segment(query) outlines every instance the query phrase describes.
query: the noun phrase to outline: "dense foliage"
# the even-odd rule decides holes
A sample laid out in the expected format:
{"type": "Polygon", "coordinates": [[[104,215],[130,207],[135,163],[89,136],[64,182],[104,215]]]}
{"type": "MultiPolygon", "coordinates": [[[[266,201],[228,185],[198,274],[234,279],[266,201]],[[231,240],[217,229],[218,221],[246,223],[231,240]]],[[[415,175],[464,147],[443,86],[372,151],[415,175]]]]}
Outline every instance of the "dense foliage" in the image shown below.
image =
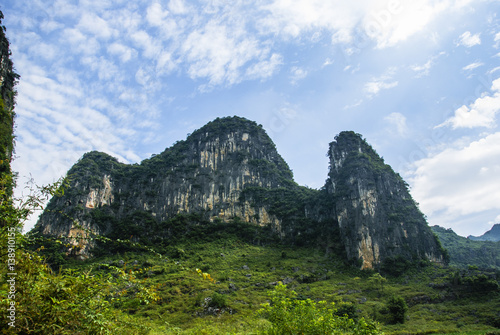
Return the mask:
{"type": "Polygon", "coordinates": [[[402,297],[398,296],[393,296],[388,300],[387,305],[387,307],[390,314],[390,319],[392,323],[404,323],[406,318],[406,315],[408,311],[408,307],[406,302],[402,297]]]}
{"type": "Polygon", "coordinates": [[[259,312],[271,322],[272,326],[266,332],[266,334],[279,335],[307,334],[311,335],[334,334],[344,334],[369,335],[380,334],[377,324],[372,322],[368,322],[363,318],[356,321],[347,315],[339,315],[338,310],[333,303],[329,304],[325,301],[316,302],[310,299],[296,299],[297,295],[296,291],[288,291],[285,285],[280,283],[269,293],[270,303],[264,304],[262,309],[259,312]]]}
{"type": "Polygon", "coordinates": [[[468,268],[469,265],[473,265],[483,269],[500,269],[500,242],[484,241],[476,241],[457,235],[453,230],[435,226],[431,227],[433,231],[439,238],[444,248],[446,248],[449,254],[450,260],[450,265],[462,268],[468,268]]]}

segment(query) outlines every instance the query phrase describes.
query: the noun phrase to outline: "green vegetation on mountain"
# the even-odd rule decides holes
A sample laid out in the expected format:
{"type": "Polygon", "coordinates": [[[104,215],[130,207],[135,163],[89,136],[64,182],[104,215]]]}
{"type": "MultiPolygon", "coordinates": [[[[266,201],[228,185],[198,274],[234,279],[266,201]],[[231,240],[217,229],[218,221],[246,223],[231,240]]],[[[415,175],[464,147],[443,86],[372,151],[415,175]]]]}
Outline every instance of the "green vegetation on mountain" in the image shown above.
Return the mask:
{"type": "Polygon", "coordinates": [[[482,269],[493,269],[500,270],[500,242],[484,241],[477,241],[457,235],[453,230],[437,226],[431,227],[433,231],[439,238],[444,248],[446,248],[450,257],[450,265],[460,268],[467,268],[470,266],[476,266],[482,269]]]}
{"type": "Polygon", "coordinates": [[[487,241],[500,242],[500,224],[495,224],[491,229],[482,235],[480,236],[471,236],[473,235],[468,236],[468,239],[479,241],[487,241]]]}

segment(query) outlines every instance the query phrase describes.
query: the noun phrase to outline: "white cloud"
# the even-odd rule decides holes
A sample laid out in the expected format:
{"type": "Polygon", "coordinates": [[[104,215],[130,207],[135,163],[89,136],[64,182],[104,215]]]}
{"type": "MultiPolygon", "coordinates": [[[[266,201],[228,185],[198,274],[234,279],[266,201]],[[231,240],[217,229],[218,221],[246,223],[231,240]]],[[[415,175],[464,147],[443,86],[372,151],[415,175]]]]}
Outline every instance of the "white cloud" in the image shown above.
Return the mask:
{"type": "Polygon", "coordinates": [[[331,65],[334,63],[334,60],[330,59],[332,58],[329,58],[325,59],[325,60],[322,66],[323,67],[331,65]]]}
{"type": "Polygon", "coordinates": [[[278,70],[279,66],[283,64],[283,57],[277,53],[273,53],[269,59],[265,59],[255,64],[248,68],[246,72],[246,76],[251,79],[261,78],[263,79],[268,78],[274,74],[278,70]]]}
{"type": "Polygon", "coordinates": [[[435,2],[427,1],[391,1],[387,2],[377,2],[362,20],[366,34],[377,42],[377,47],[381,48],[393,46],[400,42],[404,41],[413,35],[421,31],[438,15],[442,12],[450,9],[451,5],[450,1],[439,1],[435,2]]]}
{"type": "Polygon", "coordinates": [[[500,67],[496,67],[492,69],[487,72],[487,73],[491,75],[492,74],[500,70],[500,67]]]}
{"type": "Polygon", "coordinates": [[[292,67],[290,71],[291,73],[291,80],[292,84],[297,84],[297,82],[303,79],[307,76],[308,72],[305,69],[295,66],[293,67],[292,67]]]}
{"type": "MultiPolygon", "coordinates": [[[[115,112],[115,106],[108,103],[107,99],[97,98],[90,88],[94,86],[101,95],[100,85],[80,81],[80,78],[71,71],[66,71],[62,68],[54,67],[47,71],[26,60],[21,60],[16,63],[22,68],[31,70],[24,73],[18,87],[18,95],[16,108],[17,142],[16,148],[17,156],[14,162],[14,170],[20,173],[21,187],[24,179],[32,173],[38,184],[47,184],[62,176],[83,153],[92,150],[104,151],[124,161],[131,160],[139,160],[138,156],[132,153],[126,142],[127,136],[133,136],[134,130],[130,127],[135,124],[134,119],[113,117],[117,114],[122,116],[128,112],[122,109],[120,113],[115,112]]],[[[87,57],[100,72],[114,71],[109,63],[91,57],[87,57]]],[[[28,225],[28,230],[34,223],[33,219],[28,225]]]]}
{"type": "Polygon", "coordinates": [[[175,14],[186,14],[189,10],[183,0],[170,0],[168,7],[171,12],[175,14]]]}
{"type": "Polygon", "coordinates": [[[462,68],[462,69],[466,71],[470,71],[484,65],[484,63],[480,62],[475,62],[473,63],[472,63],[462,68]]]}
{"type": "Polygon", "coordinates": [[[458,218],[466,215],[478,213],[490,210],[500,210],[500,131],[458,148],[449,148],[429,157],[420,160],[414,163],[415,171],[411,179],[412,189],[412,194],[419,203],[422,211],[430,216],[430,221],[445,226],[453,226],[453,222],[458,218]]]}
{"type": "MultiPolygon", "coordinates": [[[[246,79],[264,79],[275,73],[284,60],[273,47],[277,37],[285,40],[330,35],[332,43],[352,43],[354,35],[364,28],[371,27],[371,37],[379,48],[392,46],[420,31],[434,18],[447,8],[463,7],[463,1],[442,0],[434,3],[429,0],[417,2],[407,0],[393,2],[363,0],[346,3],[341,1],[299,0],[292,2],[285,0],[274,0],[268,3],[249,4],[244,2],[234,2],[229,5],[223,2],[208,2],[196,7],[190,6],[183,0],[172,0],[168,2],[153,2],[143,9],[132,3],[124,3],[114,7],[110,3],[86,2],[80,11],[60,3],[61,8],[55,8],[58,17],[67,17],[83,11],[75,28],[66,27],[64,35],[72,45],[72,49],[80,53],[93,54],[99,52],[101,40],[113,40],[107,50],[111,55],[119,57],[123,64],[138,56],[128,43],[130,39],[145,58],[155,61],[160,74],[170,74],[175,68],[187,72],[192,79],[207,80],[209,86],[234,84],[246,79]]],[[[396,84],[386,82],[369,84],[368,91],[378,91],[396,84]]],[[[46,29],[59,29],[56,20],[46,24],[46,29]]]]}
{"type": "Polygon", "coordinates": [[[71,46],[71,53],[80,53],[88,55],[98,53],[100,50],[100,44],[95,38],[91,38],[83,34],[80,30],[72,28],[66,28],[62,33],[62,38],[68,42],[71,46]]]}
{"type": "Polygon", "coordinates": [[[379,77],[375,77],[364,85],[364,90],[368,97],[372,97],[378,94],[381,90],[393,88],[398,85],[398,81],[394,80],[393,76],[396,70],[395,68],[390,68],[386,73],[379,77]]]}
{"type": "Polygon", "coordinates": [[[182,52],[189,66],[188,72],[191,78],[195,79],[200,78],[209,78],[209,85],[216,85],[224,83],[233,84],[241,81],[241,68],[248,62],[262,54],[257,40],[248,36],[240,36],[240,31],[229,30],[227,26],[221,25],[214,21],[210,21],[201,29],[195,30],[188,35],[182,46],[182,52]]]}
{"type": "Polygon", "coordinates": [[[362,101],[364,100],[360,99],[358,100],[353,103],[349,105],[346,105],[342,108],[345,110],[346,110],[358,107],[359,106],[364,102],[362,101]]]}
{"type": "Polygon", "coordinates": [[[160,54],[161,50],[161,46],[160,42],[143,30],[139,30],[131,35],[132,40],[135,44],[143,49],[143,55],[147,58],[152,59],[156,57],[160,54]]]}
{"type": "Polygon", "coordinates": [[[344,43],[344,44],[352,42],[353,38],[352,34],[351,29],[345,28],[340,28],[332,34],[332,39],[331,37],[332,44],[344,43]]]}
{"type": "Polygon", "coordinates": [[[93,13],[84,13],[81,18],[80,22],[78,23],[77,28],[78,28],[99,38],[104,39],[108,39],[118,33],[115,30],[110,28],[107,22],[97,15],[93,13]]]}
{"type": "Polygon", "coordinates": [[[495,34],[494,39],[495,44],[494,45],[495,48],[498,48],[500,43],[500,32],[499,32],[495,34]]]}
{"type": "Polygon", "coordinates": [[[457,45],[461,45],[466,47],[469,48],[473,46],[481,44],[480,33],[472,35],[469,31],[465,31],[459,38],[459,42],[458,40],[457,45]]]}
{"type": "Polygon", "coordinates": [[[429,75],[430,68],[432,67],[432,60],[428,60],[425,64],[421,65],[415,65],[411,66],[411,69],[417,73],[417,78],[420,77],[429,75]]]}
{"type": "Polygon", "coordinates": [[[446,54],[444,51],[443,51],[433,56],[424,64],[422,65],[414,65],[410,67],[415,73],[416,71],[416,77],[419,78],[426,76],[428,76],[430,72],[430,70],[435,64],[437,59],[446,54]]]}
{"type": "Polygon", "coordinates": [[[111,44],[108,47],[108,52],[111,54],[116,56],[120,58],[121,62],[125,63],[129,61],[137,56],[137,54],[136,50],[128,46],[116,42],[111,44]]]}
{"type": "Polygon", "coordinates": [[[365,1],[351,2],[349,4],[339,1],[299,0],[292,2],[285,0],[276,0],[260,8],[260,14],[257,20],[256,25],[263,35],[270,33],[279,35],[286,39],[290,38],[295,39],[300,38],[302,34],[323,30],[330,33],[332,43],[347,43],[352,41],[355,28],[360,23],[365,12],[370,7],[369,2],[365,1]]]}
{"type": "Polygon", "coordinates": [[[45,32],[45,33],[49,33],[55,30],[62,28],[64,26],[60,23],[55,21],[44,20],[40,25],[41,30],[45,32]]]}
{"type": "Polygon", "coordinates": [[[51,61],[55,60],[60,53],[60,50],[55,46],[51,44],[41,42],[33,46],[30,50],[33,54],[38,55],[44,59],[50,61],[51,61]]]}
{"type": "Polygon", "coordinates": [[[436,127],[437,128],[445,126],[450,126],[454,129],[461,128],[471,128],[482,127],[491,128],[496,126],[495,118],[500,109],[500,77],[492,82],[492,88],[493,94],[489,95],[484,94],[468,106],[463,105],[455,111],[455,115],[436,127]]]}
{"type": "Polygon", "coordinates": [[[378,94],[381,90],[385,89],[389,89],[397,86],[398,85],[398,81],[385,82],[386,81],[380,80],[375,80],[369,82],[365,84],[365,91],[371,96],[378,94]]]}
{"type": "Polygon", "coordinates": [[[406,122],[406,117],[400,113],[394,112],[383,118],[389,123],[390,127],[390,128],[394,128],[398,136],[404,137],[408,136],[409,129],[406,122]]]}
{"type": "Polygon", "coordinates": [[[160,55],[157,62],[157,70],[159,74],[167,74],[171,73],[174,69],[176,69],[177,65],[175,61],[172,57],[173,57],[171,53],[166,51],[163,51],[160,55]]]}
{"type": "Polygon", "coordinates": [[[260,18],[257,25],[264,31],[269,31],[297,39],[302,33],[317,29],[330,31],[332,43],[351,43],[360,29],[370,38],[374,40],[379,48],[392,46],[421,31],[440,14],[447,10],[453,10],[464,6],[468,1],[412,1],[408,0],[400,1],[372,1],[362,0],[353,2],[337,1],[301,0],[292,2],[284,0],[275,0],[271,4],[263,6],[264,10],[271,14],[260,18]]]}
{"type": "Polygon", "coordinates": [[[168,11],[163,11],[163,9],[160,3],[153,3],[147,10],[146,18],[149,24],[150,24],[154,26],[161,26],[163,22],[163,21],[168,15],[168,11]]]}

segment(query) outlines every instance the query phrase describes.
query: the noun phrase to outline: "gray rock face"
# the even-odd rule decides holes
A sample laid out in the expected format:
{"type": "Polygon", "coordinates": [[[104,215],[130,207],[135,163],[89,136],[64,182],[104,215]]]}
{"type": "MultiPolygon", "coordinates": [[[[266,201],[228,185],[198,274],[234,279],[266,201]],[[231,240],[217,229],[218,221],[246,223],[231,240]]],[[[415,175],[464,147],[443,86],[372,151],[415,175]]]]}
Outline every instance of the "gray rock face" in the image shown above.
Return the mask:
{"type": "Polygon", "coordinates": [[[330,161],[330,171],[326,187],[329,193],[334,196],[333,206],[348,259],[360,259],[362,263],[361,267],[369,269],[374,267],[389,258],[402,257],[408,260],[425,259],[440,263],[444,261],[442,248],[428,226],[424,217],[409,193],[408,186],[361,137],[353,132],[341,132],[330,145],[329,153],[330,161]]]}
{"type": "MultiPolygon", "coordinates": [[[[162,222],[180,213],[201,213],[205,219],[226,221],[234,217],[256,224],[270,224],[279,231],[281,223],[280,219],[268,213],[266,206],[253,206],[251,197],[242,201],[240,196],[243,189],[249,187],[258,187],[264,189],[274,189],[293,184],[292,173],[261,126],[241,118],[235,117],[215,120],[163,152],[135,165],[124,165],[105,153],[95,152],[87,153],[68,173],[73,182],[65,197],[53,198],[40,218],[35,229],[46,235],[70,237],[81,255],[89,255],[93,244],[88,241],[89,233],[108,234],[119,227],[114,223],[125,220],[138,221],[162,222]]],[[[145,232],[140,227],[130,233],[131,237],[145,232]]]]}
{"type": "Polygon", "coordinates": [[[437,262],[443,261],[439,245],[408,192],[407,186],[358,134],[342,132],[330,146],[330,174],[323,190],[313,190],[297,185],[293,180],[292,173],[261,126],[242,118],[233,117],[214,120],[162,153],[135,165],[122,164],[105,153],[89,152],[67,173],[71,178],[71,186],[63,197],[52,199],[34,229],[43,234],[69,238],[79,256],[89,257],[95,244],[88,237],[93,234],[135,241],[145,238],[151,240],[168,238],[170,229],[186,229],[183,225],[172,226],[164,223],[180,214],[196,215],[205,222],[227,222],[236,217],[246,222],[267,227],[288,243],[315,245],[329,251],[342,252],[351,260],[361,260],[363,268],[378,267],[385,259],[400,256],[410,259],[427,259],[437,262]]]}

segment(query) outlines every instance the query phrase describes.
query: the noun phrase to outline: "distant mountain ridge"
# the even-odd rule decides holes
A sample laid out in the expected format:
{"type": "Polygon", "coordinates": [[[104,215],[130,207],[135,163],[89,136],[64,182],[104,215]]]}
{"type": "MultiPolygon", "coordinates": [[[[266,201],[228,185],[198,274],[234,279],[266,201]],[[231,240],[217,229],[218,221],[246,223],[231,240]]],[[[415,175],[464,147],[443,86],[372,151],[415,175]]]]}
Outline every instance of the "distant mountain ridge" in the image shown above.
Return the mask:
{"type": "Polygon", "coordinates": [[[237,116],[214,120],[159,154],[134,165],[123,164],[107,154],[96,152],[87,153],[68,171],[72,184],[63,197],[51,199],[34,230],[40,234],[65,238],[72,241],[78,254],[88,258],[97,244],[89,235],[98,235],[116,239],[137,241],[155,246],[168,246],[173,231],[190,231],[189,225],[208,225],[239,220],[268,229],[269,233],[276,234],[284,243],[314,245],[328,252],[342,252],[348,261],[356,263],[363,269],[379,268],[385,263],[400,259],[407,261],[427,260],[439,263],[446,262],[445,253],[409,193],[407,185],[361,136],[351,131],[341,132],[329,146],[330,170],[325,186],[319,191],[295,184],[292,172],[261,125],[237,116]],[[191,221],[177,218],[188,215],[191,221]]]}
{"type": "Polygon", "coordinates": [[[473,240],[478,241],[491,241],[496,242],[500,241],[500,224],[495,224],[491,229],[482,235],[477,237],[475,236],[470,235],[466,238],[473,240]]]}
{"type": "Polygon", "coordinates": [[[500,269],[500,242],[484,241],[474,240],[457,235],[452,229],[448,229],[438,226],[432,226],[431,228],[433,231],[439,238],[444,248],[448,251],[450,258],[450,265],[462,268],[466,268],[469,266],[477,266],[484,269],[500,269]]]}

